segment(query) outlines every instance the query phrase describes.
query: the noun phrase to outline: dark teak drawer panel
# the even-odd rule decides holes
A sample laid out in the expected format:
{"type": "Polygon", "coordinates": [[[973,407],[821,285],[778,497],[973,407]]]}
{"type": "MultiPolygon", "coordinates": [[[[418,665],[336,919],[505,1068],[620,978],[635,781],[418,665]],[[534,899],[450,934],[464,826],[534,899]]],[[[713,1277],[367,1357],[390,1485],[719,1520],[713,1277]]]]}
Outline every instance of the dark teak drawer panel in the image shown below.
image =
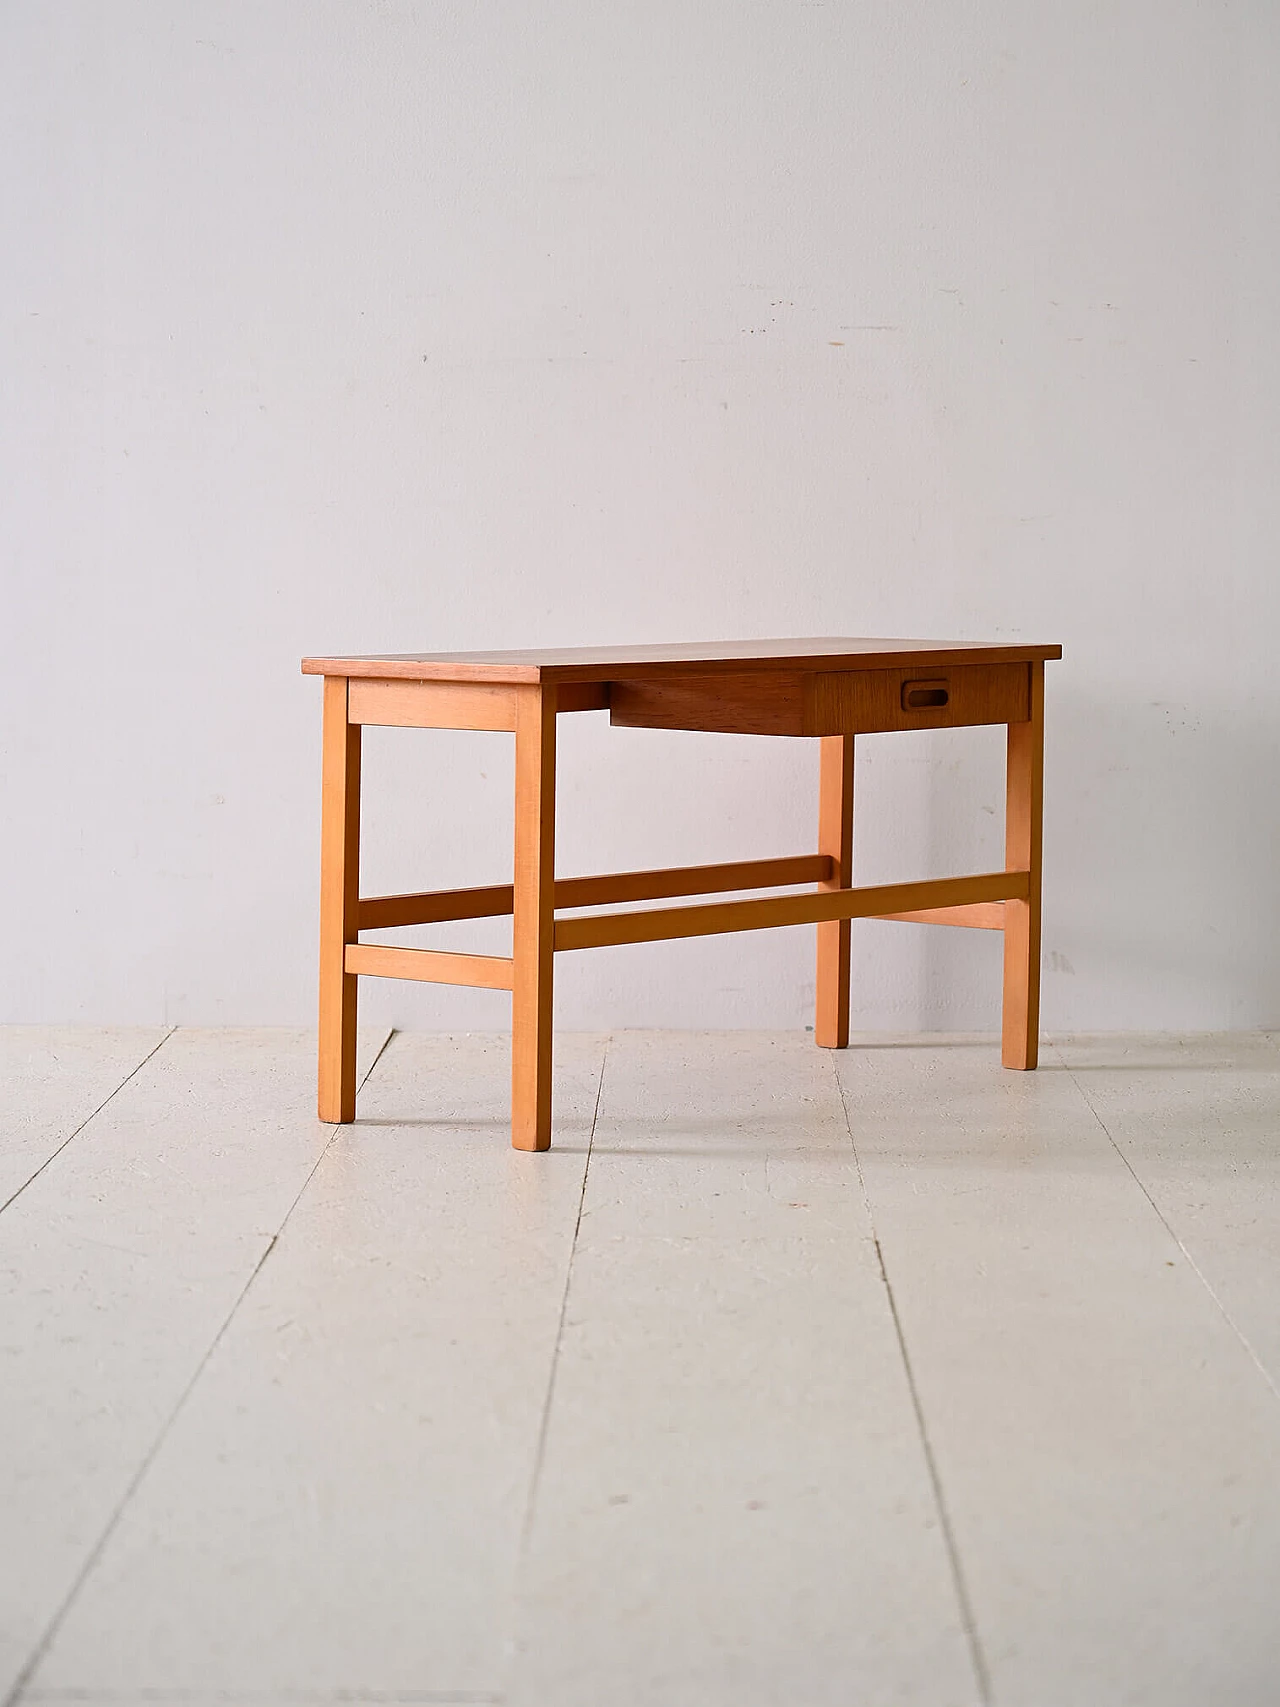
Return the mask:
{"type": "Polygon", "coordinates": [[[647,681],[615,681],[608,686],[611,723],[623,726],[790,736],[864,733],[1025,721],[1030,715],[1029,665],[1011,664],[834,672],[768,672],[663,678],[647,681]]]}
{"type": "Polygon", "coordinates": [[[929,671],[902,669],[816,673],[808,678],[806,734],[850,734],[1027,721],[1030,715],[1029,665],[1012,664],[967,666],[929,671]]]}
{"type": "Polygon", "coordinates": [[[815,678],[801,673],[760,672],[709,676],[673,676],[645,681],[614,681],[609,684],[610,721],[613,725],[704,731],[796,736],[805,734],[806,684],[815,678]]]}

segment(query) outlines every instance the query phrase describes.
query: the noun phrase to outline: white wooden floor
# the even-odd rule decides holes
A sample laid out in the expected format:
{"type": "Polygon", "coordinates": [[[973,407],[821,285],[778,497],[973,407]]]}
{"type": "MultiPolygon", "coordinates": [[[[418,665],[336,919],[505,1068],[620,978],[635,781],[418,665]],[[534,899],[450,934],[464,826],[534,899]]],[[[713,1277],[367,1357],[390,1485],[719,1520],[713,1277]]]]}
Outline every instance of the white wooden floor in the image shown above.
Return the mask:
{"type": "Polygon", "coordinates": [[[1002,1072],[990,1041],[877,1042],[832,1055],[801,1034],[630,1033],[557,1039],[557,1148],[541,1158],[511,1152],[506,1133],[508,1046],[504,1037],[366,1036],[358,1124],[334,1130],[312,1118],[313,1040],[298,1033],[0,1031],[0,1702],[511,1703],[523,1707],[969,1707],[1274,1707],[1280,1696],[1280,1041],[1270,1036],[1060,1042],[1035,1076],[1002,1072]]]}

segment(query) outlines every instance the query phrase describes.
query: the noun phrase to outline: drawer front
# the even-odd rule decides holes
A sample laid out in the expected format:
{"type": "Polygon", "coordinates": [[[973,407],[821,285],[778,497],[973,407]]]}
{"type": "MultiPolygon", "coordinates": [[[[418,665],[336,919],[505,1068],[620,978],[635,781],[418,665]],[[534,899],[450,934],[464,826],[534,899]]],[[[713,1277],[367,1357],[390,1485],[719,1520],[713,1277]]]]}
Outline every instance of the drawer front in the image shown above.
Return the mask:
{"type": "Polygon", "coordinates": [[[1027,721],[1030,715],[1030,670],[1027,664],[971,665],[942,669],[901,668],[875,671],[821,672],[810,678],[808,732],[814,734],[851,734],[1027,721]]]}
{"type": "Polygon", "coordinates": [[[771,671],[709,676],[668,676],[646,680],[614,681],[609,684],[610,723],[620,726],[736,733],[798,736],[808,732],[805,726],[807,687],[815,678],[797,673],[771,671]]]}

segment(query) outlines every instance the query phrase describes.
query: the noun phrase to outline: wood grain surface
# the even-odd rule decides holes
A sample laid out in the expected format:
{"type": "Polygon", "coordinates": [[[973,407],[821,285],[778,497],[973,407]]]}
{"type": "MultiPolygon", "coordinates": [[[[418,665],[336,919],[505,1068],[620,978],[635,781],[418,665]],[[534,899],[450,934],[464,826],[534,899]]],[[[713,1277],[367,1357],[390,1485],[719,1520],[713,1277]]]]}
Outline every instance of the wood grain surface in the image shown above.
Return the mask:
{"type": "Polygon", "coordinates": [[[358,656],[317,656],[302,659],[303,673],[334,676],[522,683],[623,681],[702,672],[710,674],[731,673],[746,666],[768,670],[856,670],[908,666],[928,671],[936,667],[969,663],[1027,662],[1060,658],[1061,646],[1014,642],[986,642],[838,637],[814,637],[685,643],[662,645],[477,652],[385,654],[358,656]]]}

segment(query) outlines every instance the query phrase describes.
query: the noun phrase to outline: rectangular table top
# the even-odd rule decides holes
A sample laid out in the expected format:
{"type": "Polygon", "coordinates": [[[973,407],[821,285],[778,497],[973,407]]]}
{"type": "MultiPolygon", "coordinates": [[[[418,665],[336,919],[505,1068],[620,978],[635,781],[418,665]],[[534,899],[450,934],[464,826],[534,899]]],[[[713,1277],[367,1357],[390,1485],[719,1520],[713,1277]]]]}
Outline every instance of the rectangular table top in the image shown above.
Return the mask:
{"type": "Polygon", "coordinates": [[[1020,642],[982,642],[829,637],[700,642],[616,647],[304,658],[302,672],[322,675],[438,681],[514,683],[642,680],[675,675],[740,674],[749,671],[855,671],[905,667],[926,669],[975,664],[1023,663],[1061,658],[1061,645],[1037,645],[1020,642]]]}

